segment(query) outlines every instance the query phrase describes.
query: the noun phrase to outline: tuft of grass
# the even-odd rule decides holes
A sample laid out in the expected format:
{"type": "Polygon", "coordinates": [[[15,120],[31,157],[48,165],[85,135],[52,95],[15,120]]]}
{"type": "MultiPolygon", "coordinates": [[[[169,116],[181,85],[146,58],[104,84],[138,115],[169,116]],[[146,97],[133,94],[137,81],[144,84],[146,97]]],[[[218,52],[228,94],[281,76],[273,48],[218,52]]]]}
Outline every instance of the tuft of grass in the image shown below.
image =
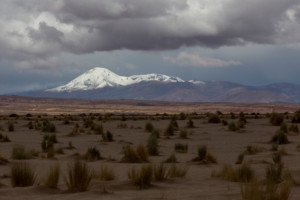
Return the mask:
{"type": "Polygon", "coordinates": [[[123,147],[123,154],[124,154],[122,159],[121,160],[122,162],[135,163],[149,162],[149,155],[144,145],[141,144],[137,146],[136,149],[134,149],[128,145],[128,146],[123,147]]]}
{"type": "Polygon", "coordinates": [[[198,155],[197,157],[193,159],[193,161],[200,162],[205,164],[214,163],[214,164],[217,163],[217,159],[209,152],[208,153],[206,145],[201,145],[203,146],[198,147],[198,155]]]}
{"type": "Polygon", "coordinates": [[[156,135],[155,134],[151,134],[149,138],[148,137],[147,145],[147,149],[149,153],[151,156],[155,156],[158,155],[158,140],[156,135]]]}
{"type": "Polygon", "coordinates": [[[115,173],[113,169],[108,167],[109,166],[101,166],[99,173],[98,172],[96,176],[101,180],[104,181],[108,181],[115,180],[116,176],[115,177],[115,173]]]}
{"type": "Polygon", "coordinates": [[[31,167],[28,163],[24,162],[15,162],[17,163],[13,163],[11,167],[11,181],[12,187],[22,187],[31,186],[35,183],[36,177],[34,170],[31,167]]]}
{"type": "Polygon", "coordinates": [[[238,156],[236,161],[235,164],[242,164],[244,159],[244,153],[240,153],[238,156]]]}
{"type": "Polygon", "coordinates": [[[58,183],[60,174],[60,165],[58,163],[53,166],[51,166],[46,176],[45,185],[50,188],[57,188],[58,183]]]}
{"type": "Polygon", "coordinates": [[[187,128],[194,128],[194,124],[193,120],[189,117],[186,125],[187,128]]]}
{"type": "Polygon", "coordinates": [[[176,163],[177,162],[177,158],[176,158],[175,154],[171,154],[165,161],[165,163],[176,163]]]}
{"type": "Polygon", "coordinates": [[[228,124],[228,130],[231,131],[238,131],[239,129],[239,128],[236,124],[235,122],[232,122],[228,124]]]}
{"type": "Polygon", "coordinates": [[[275,126],[280,126],[284,120],[284,118],[283,114],[281,114],[273,112],[270,117],[270,120],[269,120],[272,125],[275,126]]]}
{"type": "Polygon", "coordinates": [[[43,124],[42,131],[45,132],[49,132],[53,133],[56,132],[56,126],[52,123],[48,122],[44,122],[43,124]]]}
{"type": "Polygon", "coordinates": [[[244,154],[251,155],[253,155],[263,151],[263,148],[261,147],[256,146],[252,145],[248,145],[246,148],[246,151],[245,149],[244,154]]]}
{"type": "Polygon", "coordinates": [[[179,137],[182,139],[187,139],[188,137],[187,136],[188,134],[186,129],[182,129],[181,131],[180,129],[179,137]]]}
{"type": "Polygon", "coordinates": [[[176,143],[174,147],[175,151],[181,153],[187,153],[188,149],[188,144],[186,144],[176,143]]]}
{"type": "Polygon", "coordinates": [[[104,132],[102,135],[102,140],[105,142],[110,142],[114,141],[113,136],[113,135],[108,129],[105,134],[104,132]]]}
{"type": "Polygon", "coordinates": [[[217,172],[213,171],[212,173],[212,177],[218,177],[229,181],[236,182],[250,182],[254,180],[255,179],[255,175],[254,171],[250,166],[249,164],[245,163],[239,167],[235,169],[229,164],[224,164],[221,170],[222,171],[217,172]]]}
{"type": "Polygon", "coordinates": [[[153,169],[151,165],[144,165],[139,169],[134,168],[136,167],[131,168],[128,172],[128,178],[133,181],[134,184],[139,186],[140,188],[141,189],[146,188],[150,186],[153,178],[153,169]]]}
{"type": "Polygon", "coordinates": [[[284,132],[280,131],[276,133],[274,134],[276,135],[273,135],[270,141],[271,143],[275,143],[279,145],[284,144],[288,144],[289,142],[289,141],[286,134],[284,132]]]}
{"type": "Polygon", "coordinates": [[[168,177],[173,178],[183,178],[185,177],[188,170],[188,167],[184,166],[180,166],[173,164],[172,164],[169,169],[168,172],[168,177]]]}
{"type": "Polygon", "coordinates": [[[101,155],[99,151],[96,147],[91,147],[93,148],[88,148],[87,153],[85,155],[86,160],[91,161],[95,161],[101,159],[101,155]]]}
{"type": "Polygon", "coordinates": [[[104,133],[103,127],[101,123],[100,125],[95,125],[94,128],[94,134],[99,135],[103,135],[104,133]]]}
{"type": "Polygon", "coordinates": [[[168,169],[164,164],[165,163],[161,163],[158,165],[154,165],[153,169],[153,173],[155,181],[165,181],[163,180],[167,179],[168,173],[167,175],[168,169]]]}
{"type": "Polygon", "coordinates": [[[91,180],[93,176],[93,173],[89,168],[85,162],[79,160],[75,160],[72,164],[68,166],[67,173],[67,177],[65,177],[65,182],[67,186],[69,191],[76,192],[82,192],[88,190],[89,185],[91,180]]]}
{"type": "Polygon", "coordinates": [[[150,132],[150,134],[153,130],[154,132],[154,127],[152,123],[151,122],[147,122],[145,125],[145,128],[144,128],[146,132],[150,132]]]}
{"type": "Polygon", "coordinates": [[[13,147],[12,152],[12,159],[19,160],[23,160],[30,159],[31,157],[31,156],[30,152],[28,152],[26,151],[24,146],[22,145],[17,145],[13,147]]]}

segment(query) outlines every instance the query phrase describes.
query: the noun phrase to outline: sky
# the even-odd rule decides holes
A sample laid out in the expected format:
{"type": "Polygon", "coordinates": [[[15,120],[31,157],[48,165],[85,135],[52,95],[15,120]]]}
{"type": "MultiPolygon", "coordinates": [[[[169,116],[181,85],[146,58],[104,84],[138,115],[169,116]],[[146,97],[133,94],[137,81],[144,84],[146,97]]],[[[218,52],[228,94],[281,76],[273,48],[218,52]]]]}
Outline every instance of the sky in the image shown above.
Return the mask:
{"type": "Polygon", "coordinates": [[[23,91],[51,88],[64,84],[68,82],[89,69],[96,67],[104,67],[120,75],[127,75],[154,73],[159,73],[179,77],[185,80],[200,80],[204,81],[215,80],[230,81],[242,84],[253,85],[262,85],[277,82],[287,82],[300,84],[300,0],[164,0],[25,0],[1,0],[0,15],[0,94],[4,94],[23,91]]]}

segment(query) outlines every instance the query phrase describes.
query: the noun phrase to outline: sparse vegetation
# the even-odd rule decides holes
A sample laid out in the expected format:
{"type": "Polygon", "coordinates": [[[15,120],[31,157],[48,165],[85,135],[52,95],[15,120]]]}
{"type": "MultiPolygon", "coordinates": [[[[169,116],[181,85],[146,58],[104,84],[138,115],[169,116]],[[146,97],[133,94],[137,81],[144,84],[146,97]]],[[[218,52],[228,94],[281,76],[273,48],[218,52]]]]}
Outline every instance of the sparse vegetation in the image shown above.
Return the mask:
{"type": "Polygon", "coordinates": [[[277,131],[279,132],[275,133],[275,135],[273,135],[270,141],[271,143],[275,143],[279,145],[283,144],[287,144],[289,143],[287,135],[283,132],[281,131],[277,131]]]}
{"type": "Polygon", "coordinates": [[[158,140],[156,135],[153,134],[152,133],[148,139],[147,144],[147,149],[149,153],[151,156],[155,156],[158,155],[158,140]]]}
{"type": "Polygon", "coordinates": [[[180,132],[179,137],[183,139],[187,139],[188,137],[187,136],[188,134],[186,129],[184,129],[180,130],[180,132]]]}
{"type": "Polygon", "coordinates": [[[113,135],[108,129],[105,134],[104,132],[102,135],[102,141],[106,142],[110,142],[114,141],[113,136],[113,135]]]}
{"type": "Polygon", "coordinates": [[[147,122],[145,125],[145,131],[148,132],[152,132],[154,129],[154,127],[152,123],[151,122],[147,122]]]}
{"type": "Polygon", "coordinates": [[[270,123],[274,126],[280,126],[283,121],[284,121],[284,117],[283,114],[281,114],[273,112],[270,117],[270,123]]]}
{"type": "Polygon", "coordinates": [[[215,123],[216,124],[221,122],[221,121],[220,117],[216,114],[211,114],[208,119],[208,123],[215,123]]]}
{"type": "Polygon", "coordinates": [[[144,145],[141,144],[137,146],[136,149],[133,149],[130,145],[123,147],[123,154],[124,154],[122,159],[121,160],[122,162],[135,163],[149,162],[149,156],[147,151],[144,146],[144,145]]]}
{"type": "Polygon", "coordinates": [[[13,147],[12,152],[12,159],[19,160],[23,160],[30,159],[31,157],[31,156],[30,152],[26,151],[24,146],[22,145],[17,145],[13,147]]]}
{"type": "Polygon", "coordinates": [[[203,145],[198,147],[198,155],[197,157],[193,159],[193,161],[200,162],[204,164],[215,163],[217,163],[217,159],[210,153],[207,150],[207,149],[206,145],[203,145]]]}
{"type": "Polygon", "coordinates": [[[36,176],[33,169],[32,168],[28,163],[24,162],[15,162],[17,163],[13,163],[11,167],[11,181],[12,187],[22,187],[31,186],[35,183],[36,177],[36,176]]]}
{"type": "Polygon", "coordinates": [[[154,165],[153,169],[153,173],[155,181],[165,181],[163,180],[167,179],[168,173],[168,169],[164,163],[161,163],[157,165],[154,165]]]}
{"type": "Polygon", "coordinates": [[[175,164],[172,164],[168,171],[168,177],[173,178],[183,178],[185,177],[188,170],[188,167],[184,166],[180,166],[175,164]]]}
{"type": "Polygon", "coordinates": [[[177,162],[177,158],[176,158],[175,154],[171,154],[165,161],[165,163],[176,163],[177,162]]]}
{"type": "Polygon", "coordinates": [[[51,166],[46,176],[45,185],[50,188],[57,188],[58,183],[60,174],[60,165],[58,163],[53,166],[51,166]]]}
{"type": "Polygon", "coordinates": [[[67,186],[69,191],[74,192],[82,192],[87,190],[89,186],[91,180],[93,176],[93,173],[89,168],[85,162],[79,160],[75,160],[72,164],[68,166],[67,175],[67,177],[65,177],[65,182],[67,186]]]}
{"type": "Polygon", "coordinates": [[[94,161],[101,159],[101,155],[99,151],[96,147],[91,147],[93,148],[88,148],[86,155],[85,153],[85,158],[86,160],[91,162],[94,161]]]}
{"type": "Polygon", "coordinates": [[[131,168],[128,172],[128,178],[133,181],[133,183],[139,186],[140,188],[141,189],[146,188],[150,186],[153,178],[153,170],[151,165],[144,165],[139,169],[134,168],[136,167],[131,168]]]}
{"type": "Polygon", "coordinates": [[[105,165],[106,166],[101,166],[99,173],[96,174],[96,177],[103,181],[108,181],[115,180],[116,176],[114,170],[105,165]]]}
{"type": "Polygon", "coordinates": [[[188,149],[188,145],[186,144],[176,143],[174,147],[175,151],[181,153],[187,153],[188,149]]]}

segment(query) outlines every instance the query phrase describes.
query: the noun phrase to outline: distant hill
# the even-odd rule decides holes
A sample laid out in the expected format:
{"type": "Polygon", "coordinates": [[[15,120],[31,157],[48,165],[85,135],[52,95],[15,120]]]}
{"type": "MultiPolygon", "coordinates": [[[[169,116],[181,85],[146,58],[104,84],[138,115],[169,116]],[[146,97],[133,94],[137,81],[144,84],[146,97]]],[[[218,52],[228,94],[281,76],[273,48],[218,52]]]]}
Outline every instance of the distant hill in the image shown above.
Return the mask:
{"type": "Polygon", "coordinates": [[[285,83],[278,83],[262,86],[249,86],[223,81],[185,81],[177,77],[171,77],[166,75],[156,74],[136,75],[128,77],[118,75],[104,68],[94,68],[81,75],[65,85],[44,91],[35,91],[19,93],[17,95],[36,97],[76,98],[95,99],[124,99],[147,100],[172,101],[185,102],[223,102],[246,103],[288,103],[296,104],[300,103],[300,85],[285,83]]]}

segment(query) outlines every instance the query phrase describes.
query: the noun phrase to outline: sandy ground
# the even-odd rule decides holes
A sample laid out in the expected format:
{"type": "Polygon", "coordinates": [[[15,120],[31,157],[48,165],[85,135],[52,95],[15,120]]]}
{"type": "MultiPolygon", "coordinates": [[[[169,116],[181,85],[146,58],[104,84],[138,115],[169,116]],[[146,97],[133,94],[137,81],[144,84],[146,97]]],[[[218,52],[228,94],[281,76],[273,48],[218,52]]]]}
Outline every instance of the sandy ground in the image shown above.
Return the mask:
{"type": "MultiPolygon", "coordinates": [[[[167,117],[163,120],[161,116],[153,116],[148,119],[140,119],[134,120],[128,115],[126,122],[118,119],[103,121],[93,120],[97,124],[102,124],[105,130],[110,130],[114,136],[114,142],[101,142],[101,135],[87,135],[88,129],[79,135],[71,137],[67,136],[77,122],[82,127],[82,121],[80,117],[68,124],[64,124],[61,115],[56,118],[48,115],[41,116],[40,120],[46,118],[56,125],[56,134],[58,141],[54,148],[67,147],[70,140],[77,149],[71,150],[64,150],[64,155],[56,154],[54,159],[42,158],[41,154],[37,157],[26,161],[35,169],[37,176],[37,182],[34,186],[22,188],[12,188],[10,181],[10,166],[15,160],[11,159],[12,148],[18,144],[24,145],[28,150],[33,149],[41,151],[41,144],[44,133],[39,130],[28,130],[27,123],[38,116],[27,118],[22,116],[16,119],[7,117],[1,118],[0,124],[5,130],[0,132],[4,135],[8,135],[12,142],[6,143],[0,143],[0,154],[8,159],[10,163],[0,165],[0,199],[10,200],[21,199],[28,199],[32,200],[39,199],[113,199],[171,199],[207,199],[212,200],[225,199],[236,200],[241,199],[240,183],[233,182],[211,177],[211,172],[219,169],[226,163],[234,165],[238,155],[249,145],[260,147],[264,150],[254,155],[246,155],[244,162],[249,162],[258,177],[263,179],[267,163],[272,161],[272,155],[271,146],[268,142],[278,127],[270,125],[269,119],[262,115],[260,119],[254,119],[252,115],[248,115],[246,127],[243,131],[233,132],[221,124],[209,124],[204,114],[193,119],[195,128],[187,129],[189,133],[188,139],[180,139],[178,130],[171,138],[167,139],[162,136],[159,140],[159,156],[150,156],[151,163],[161,163],[174,152],[180,165],[188,166],[189,169],[185,178],[169,179],[163,182],[153,182],[151,187],[142,190],[130,182],[127,176],[127,171],[133,166],[139,166],[143,164],[121,163],[122,153],[122,147],[127,144],[137,145],[141,143],[145,145],[150,133],[144,131],[145,122],[150,122],[163,133],[171,120],[167,117]],[[74,193],[68,192],[63,178],[66,174],[67,165],[72,162],[75,154],[84,155],[89,147],[96,147],[105,159],[93,162],[88,162],[89,166],[97,172],[103,164],[115,170],[116,180],[110,181],[102,181],[93,179],[88,192],[74,193]],[[42,184],[49,167],[59,162],[62,173],[59,182],[58,189],[49,189],[42,184]],[[217,158],[218,164],[201,164],[190,161],[197,156],[197,150],[200,145],[207,145],[209,152],[217,158]],[[175,153],[174,144],[179,143],[188,144],[188,153],[175,153]],[[7,132],[7,120],[15,120],[15,132],[7,132]],[[119,123],[126,123],[127,128],[118,128],[119,123]],[[104,187],[108,190],[108,195],[102,192],[104,187]]],[[[295,179],[300,182],[300,152],[296,148],[300,141],[300,134],[289,134],[290,143],[279,147],[285,149],[287,153],[283,158],[285,168],[290,170],[295,179]]],[[[291,200],[300,199],[300,187],[296,185],[292,187],[291,200]]],[[[180,129],[186,126],[187,120],[177,120],[180,129]]],[[[228,122],[237,121],[237,119],[230,119],[230,115],[225,117],[228,122]]],[[[288,125],[291,119],[286,119],[288,125]]]]}

